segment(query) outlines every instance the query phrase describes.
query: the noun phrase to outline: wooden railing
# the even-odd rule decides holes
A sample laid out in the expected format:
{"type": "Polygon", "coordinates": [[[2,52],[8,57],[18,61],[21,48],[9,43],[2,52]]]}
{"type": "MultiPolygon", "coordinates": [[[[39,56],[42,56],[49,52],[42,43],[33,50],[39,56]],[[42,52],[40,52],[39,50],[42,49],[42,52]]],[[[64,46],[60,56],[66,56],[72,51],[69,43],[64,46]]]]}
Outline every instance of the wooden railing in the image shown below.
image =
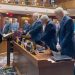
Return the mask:
{"type": "MultiPolygon", "coordinates": [[[[50,2],[50,0],[0,0],[0,4],[7,4],[16,5],[29,6],[40,7],[44,7],[47,8],[45,7],[49,8],[53,8],[53,6],[50,2]]],[[[57,6],[62,6],[62,7],[67,9],[68,8],[75,8],[75,0],[60,0],[55,3],[57,6]]]]}

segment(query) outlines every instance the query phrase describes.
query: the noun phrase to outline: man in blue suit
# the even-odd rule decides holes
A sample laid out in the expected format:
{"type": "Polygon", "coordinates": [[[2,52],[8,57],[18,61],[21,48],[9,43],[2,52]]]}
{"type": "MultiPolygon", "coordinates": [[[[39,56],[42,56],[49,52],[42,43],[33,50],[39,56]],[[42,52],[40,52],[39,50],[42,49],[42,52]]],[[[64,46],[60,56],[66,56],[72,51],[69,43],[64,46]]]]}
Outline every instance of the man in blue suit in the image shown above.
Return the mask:
{"type": "Polygon", "coordinates": [[[74,46],[73,39],[73,37],[74,25],[73,21],[69,16],[65,15],[63,8],[59,7],[55,9],[55,14],[57,18],[60,22],[60,26],[59,35],[59,45],[60,43],[59,48],[61,48],[61,54],[63,55],[67,55],[74,58],[75,56],[74,46]]]}
{"type": "Polygon", "coordinates": [[[12,22],[11,27],[11,31],[15,32],[18,31],[19,27],[19,21],[18,23],[17,19],[13,19],[12,22]]]}
{"type": "Polygon", "coordinates": [[[51,50],[56,51],[57,51],[56,46],[57,42],[56,33],[56,28],[52,21],[51,21],[47,15],[42,15],[41,18],[40,18],[43,24],[42,29],[43,30],[42,33],[41,39],[51,50]]]}
{"type": "Polygon", "coordinates": [[[27,21],[29,20],[25,20],[23,27],[24,32],[26,33],[30,30],[30,26],[31,27],[29,22],[27,21]]]}
{"type": "Polygon", "coordinates": [[[33,22],[29,32],[28,31],[27,35],[30,34],[32,41],[37,42],[35,43],[39,43],[41,35],[40,32],[41,34],[42,24],[41,20],[39,20],[39,14],[38,13],[34,13],[32,17],[34,22],[33,22]]]}

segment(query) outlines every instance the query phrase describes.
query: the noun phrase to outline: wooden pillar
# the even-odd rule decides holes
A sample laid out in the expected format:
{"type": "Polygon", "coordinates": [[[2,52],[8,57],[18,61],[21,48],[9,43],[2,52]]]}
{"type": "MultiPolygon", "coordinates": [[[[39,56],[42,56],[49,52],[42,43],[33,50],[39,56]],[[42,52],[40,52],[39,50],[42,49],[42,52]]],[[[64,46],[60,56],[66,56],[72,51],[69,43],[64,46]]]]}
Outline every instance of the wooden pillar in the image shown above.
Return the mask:
{"type": "Polygon", "coordinates": [[[1,21],[1,15],[0,18],[0,30],[2,28],[1,21]]]}
{"type": "Polygon", "coordinates": [[[0,0],[0,3],[2,3],[2,0],[0,0]]]}
{"type": "Polygon", "coordinates": [[[5,40],[3,40],[1,44],[0,42],[0,54],[8,52],[7,51],[7,41],[5,40]]]}
{"type": "Polygon", "coordinates": [[[20,27],[22,27],[21,24],[21,16],[19,16],[17,17],[20,27]]]}
{"type": "Polygon", "coordinates": [[[4,17],[5,16],[1,15],[0,20],[0,27],[2,30],[4,23],[4,17]]]}

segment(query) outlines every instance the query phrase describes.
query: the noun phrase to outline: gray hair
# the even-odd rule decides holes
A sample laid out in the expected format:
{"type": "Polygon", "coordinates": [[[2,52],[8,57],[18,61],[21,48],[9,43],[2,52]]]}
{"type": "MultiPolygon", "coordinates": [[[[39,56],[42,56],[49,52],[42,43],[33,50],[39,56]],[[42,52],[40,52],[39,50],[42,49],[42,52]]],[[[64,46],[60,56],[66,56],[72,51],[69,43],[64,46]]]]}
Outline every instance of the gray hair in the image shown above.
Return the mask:
{"type": "Polygon", "coordinates": [[[19,21],[17,20],[19,19],[15,18],[15,22],[19,21]]]}
{"type": "Polygon", "coordinates": [[[26,23],[28,23],[28,20],[23,21],[26,23]]]}
{"type": "Polygon", "coordinates": [[[42,20],[49,20],[49,17],[47,15],[43,15],[39,18],[42,20]]]}
{"type": "Polygon", "coordinates": [[[33,17],[36,17],[34,18],[39,19],[40,15],[39,13],[33,13],[33,17]]]}
{"type": "Polygon", "coordinates": [[[56,8],[54,12],[57,14],[64,13],[62,14],[66,14],[64,12],[64,9],[61,7],[57,7],[59,8],[56,8]]]}

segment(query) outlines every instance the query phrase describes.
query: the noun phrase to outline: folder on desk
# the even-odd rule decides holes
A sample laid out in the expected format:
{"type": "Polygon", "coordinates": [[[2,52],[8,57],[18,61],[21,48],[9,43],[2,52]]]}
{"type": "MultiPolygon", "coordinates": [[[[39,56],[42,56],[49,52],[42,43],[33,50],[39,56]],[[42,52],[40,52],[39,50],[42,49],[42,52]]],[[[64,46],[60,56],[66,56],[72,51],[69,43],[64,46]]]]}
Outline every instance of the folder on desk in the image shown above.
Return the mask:
{"type": "Polygon", "coordinates": [[[57,62],[62,61],[71,61],[72,59],[72,58],[66,55],[58,55],[56,56],[52,56],[51,59],[57,62]]]}

